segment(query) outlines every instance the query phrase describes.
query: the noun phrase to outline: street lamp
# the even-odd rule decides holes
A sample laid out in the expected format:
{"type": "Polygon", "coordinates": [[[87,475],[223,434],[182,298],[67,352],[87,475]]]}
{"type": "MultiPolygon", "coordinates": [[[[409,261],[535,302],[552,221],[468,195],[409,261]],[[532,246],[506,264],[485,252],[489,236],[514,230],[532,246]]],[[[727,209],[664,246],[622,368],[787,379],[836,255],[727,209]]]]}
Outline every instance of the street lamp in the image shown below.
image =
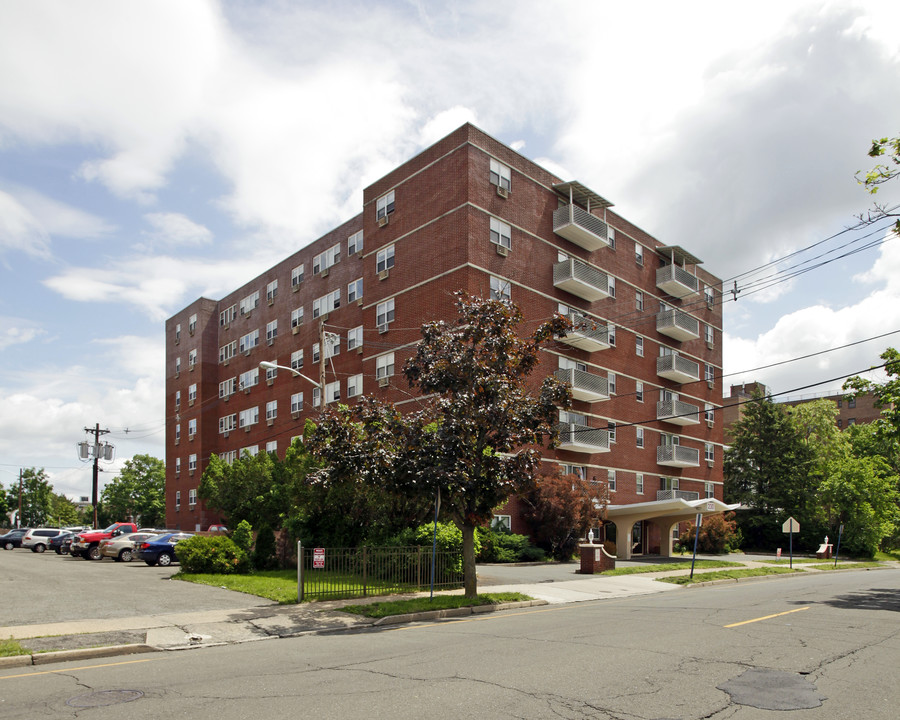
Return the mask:
{"type": "Polygon", "coordinates": [[[267,361],[263,361],[259,363],[259,367],[265,370],[274,369],[281,369],[289,371],[295,376],[301,377],[309,382],[317,388],[322,389],[321,384],[315,381],[291,367],[286,366],[267,361]]]}

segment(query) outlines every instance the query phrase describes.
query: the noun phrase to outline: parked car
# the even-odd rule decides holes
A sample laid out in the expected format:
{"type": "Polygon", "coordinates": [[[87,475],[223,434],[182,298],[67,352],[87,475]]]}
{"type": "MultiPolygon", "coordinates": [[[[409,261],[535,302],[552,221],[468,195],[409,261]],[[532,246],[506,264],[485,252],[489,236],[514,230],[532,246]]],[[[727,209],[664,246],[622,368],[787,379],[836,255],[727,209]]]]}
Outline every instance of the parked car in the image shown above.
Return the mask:
{"type": "Polygon", "coordinates": [[[73,557],[82,557],[89,560],[101,560],[99,545],[101,541],[121,535],[139,531],[135,523],[115,523],[102,530],[90,530],[79,533],[74,538],[69,551],[73,557]]]}
{"type": "Polygon", "coordinates": [[[210,525],[207,532],[212,532],[227,533],[228,531],[227,526],[220,524],[215,525],[210,525]]]}
{"type": "Polygon", "coordinates": [[[178,541],[192,537],[192,534],[178,532],[159,536],[142,542],[136,556],[138,560],[142,560],[149,566],[159,565],[165,567],[169,566],[173,562],[177,562],[176,545],[178,541]]]}
{"type": "Polygon", "coordinates": [[[30,549],[36,553],[43,553],[47,548],[50,540],[66,532],[59,528],[41,528],[32,528],[22,537],[22,547],[30,549]]]}
{"type": "Polygon", "coordinates": [[[157,533],[150,531],[141,531],[124,535],[100,541],[99,550],[102,557],[110,557],[119,562],[130,562],[133,558],[135,549],[138,544],[142,542],[156,537],[157,533]]]}
{"type": "Polygon", "coordinates": [[[7,550],[11,550],[15,548],[21,547],[22,539],[29,529],[31,528],[26,527],[14,529],[5,534],[0,537],[0,546],[7,550]]]}
{"type": "Polygon", "coordinates": [[[48,549],[52,549],[59,555],[68,554],[72,540],[75,536],[75,532],[65,532],[49,540],[48,549]]]}

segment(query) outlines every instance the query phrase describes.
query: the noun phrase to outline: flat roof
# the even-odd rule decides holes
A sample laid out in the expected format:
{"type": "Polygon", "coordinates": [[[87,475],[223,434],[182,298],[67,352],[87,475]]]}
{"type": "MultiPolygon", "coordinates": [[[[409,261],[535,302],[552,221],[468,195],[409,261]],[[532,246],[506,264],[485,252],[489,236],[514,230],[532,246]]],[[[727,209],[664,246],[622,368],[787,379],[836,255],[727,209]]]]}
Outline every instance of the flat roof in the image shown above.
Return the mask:
{"type": "Polygon", "coordinates": [[[561,183],[554,184],[553,189],[559,193],[568,201],[571,192],[571,196],[574,201],[585,206],[608,208],[614,206],[612,203],[577,181],[570,181],[561,183]]]}

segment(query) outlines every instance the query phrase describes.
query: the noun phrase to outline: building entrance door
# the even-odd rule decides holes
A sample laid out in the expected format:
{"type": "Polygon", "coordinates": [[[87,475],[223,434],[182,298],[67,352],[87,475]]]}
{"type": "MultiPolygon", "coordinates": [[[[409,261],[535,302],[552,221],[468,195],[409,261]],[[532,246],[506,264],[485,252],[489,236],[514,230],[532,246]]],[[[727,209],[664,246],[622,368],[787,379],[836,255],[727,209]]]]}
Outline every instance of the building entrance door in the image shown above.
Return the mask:
{"type": "Polygon", "coordinates": [[[646,536],[644,525],[646,521],[640,521],[635,523],[632,529],[632,556],[645,554],[646,536]]]}

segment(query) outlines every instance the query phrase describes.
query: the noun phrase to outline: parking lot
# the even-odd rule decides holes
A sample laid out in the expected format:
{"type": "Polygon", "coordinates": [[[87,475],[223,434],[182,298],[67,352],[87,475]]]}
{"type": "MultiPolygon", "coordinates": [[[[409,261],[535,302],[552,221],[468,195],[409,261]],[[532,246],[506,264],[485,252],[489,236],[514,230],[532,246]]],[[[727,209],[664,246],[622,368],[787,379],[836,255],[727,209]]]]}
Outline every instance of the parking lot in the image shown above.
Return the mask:
{"type": "Polygon", "coordinates": [[[20,625],[100,618],[112,618],[219,609],[237,609],[263,606],[273,604],[264,599],[223,589],[169,580],[179,570],[178,565],[166,568],[148,566],[142,562],[120,563],[112,560],[92,561],[58,555],[53,552],[38,554],[28,550],[16,549],[10,551],[0,550],[0,626],[20,625]]]}

